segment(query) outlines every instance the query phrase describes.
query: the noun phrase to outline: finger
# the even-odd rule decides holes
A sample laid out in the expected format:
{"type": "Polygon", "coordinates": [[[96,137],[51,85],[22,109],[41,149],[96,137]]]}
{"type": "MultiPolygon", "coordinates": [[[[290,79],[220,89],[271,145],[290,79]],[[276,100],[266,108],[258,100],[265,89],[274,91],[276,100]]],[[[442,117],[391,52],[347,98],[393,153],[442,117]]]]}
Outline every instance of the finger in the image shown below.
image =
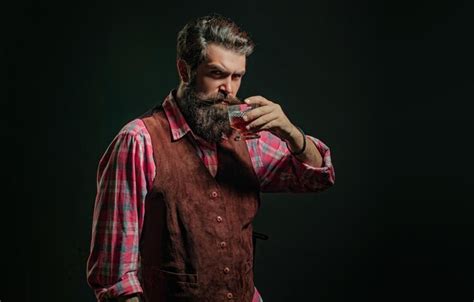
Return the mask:
{"type": "Polygon", "coordinates": [[[257,130],[264,126],[264,125],[273,121],[277,119],[278,117],[277,115],[273,114],[267,114],[260,117],[248,124],[246,128],[253,131],[257,130]]]}
{"type": "Polygon", "coordinates": [[[271,131],[272,131],[277,128],[278,122],[279,124],[278,119],[274,119],[264,124],[253,129],[248,130],[249,132],[253,132],[255,133],[266,130],[271,131]]]}
{"type": "Polygon", "coordinates": [[[255,105],[262,106],[271,104],[274,103],[261,96],[253,96],[248,98],[247,98],[243,101],[246,103],[250,105],[255,105]]]}
{"type": "Polygon", "coordinates": [[[259,131],[266,130],[270,130],[276,127],[278,122],[277,123],[277,119],[275,119],[263,125],[259,128],[259,131]]]}
{"type": "Polygon", "coordinates": [[[261,106],[263,107],[258,107],[253,109],[246,112],[243,118],[246,121],[252,121],[266,114],[268,114],[274,111],[274,110],[273,106],[261,106]]]}

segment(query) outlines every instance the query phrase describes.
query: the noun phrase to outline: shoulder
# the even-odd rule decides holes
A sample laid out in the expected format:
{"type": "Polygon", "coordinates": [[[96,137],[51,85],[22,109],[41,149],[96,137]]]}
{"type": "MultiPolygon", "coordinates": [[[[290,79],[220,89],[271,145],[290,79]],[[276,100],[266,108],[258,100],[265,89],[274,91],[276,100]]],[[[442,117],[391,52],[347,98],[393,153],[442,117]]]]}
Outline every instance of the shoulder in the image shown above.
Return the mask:
{"type": "Polygon", "coordinates": [[[149,136],[149,134],[147,128],[146,129],[144,122],[139,118],[137,118],[133,120],[124,125],[120,131],[119,130],[118,136],[135,136],[133,137],[142,136],[149,136]]]}
{"type": "Polygon", "coordinates": [[[141,118],[137,118],[131,121],[130,121],[123,126],[117,134],[108,148],[107,152],[123,152],[129,149],[146,149],[151,143],[151,139],[147,129],[141,118]]]}

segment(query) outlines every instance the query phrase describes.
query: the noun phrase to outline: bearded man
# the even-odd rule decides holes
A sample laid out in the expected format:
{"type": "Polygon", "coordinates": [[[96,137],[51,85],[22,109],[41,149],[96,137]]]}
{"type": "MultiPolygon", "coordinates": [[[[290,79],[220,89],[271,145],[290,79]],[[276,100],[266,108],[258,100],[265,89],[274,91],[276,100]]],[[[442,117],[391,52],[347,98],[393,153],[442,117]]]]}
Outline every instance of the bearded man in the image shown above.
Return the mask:
{"type": "Polygon", "coordinates": [[[227,106],[239,102],[237,94],[246,69],[246,59],[253,51],[254,45],[248,34],[227,18],[217,15],[200,17],[190,22],[179,32],[177,40],[177,69],[181,80],[177,89],[171,91],[162,103],[123,127],[108,148],[99,163],[90,252],[87,268],[88,281],[99,301],[146,301],[151,302],[174,301],[263,301],[253,282],[253,261],[252,222],[259,208],[260,192],[315,192],[323,190],[334,184],[334,173],[328,147],[318,139],[306,135],[288,119],[279,105],[261,96],[252,96],[245,99],[246,104],[258,106],[245,114],[248,131],[260,134],[258,139],[238,140],[236,132],[228,125],[227,106]]]}

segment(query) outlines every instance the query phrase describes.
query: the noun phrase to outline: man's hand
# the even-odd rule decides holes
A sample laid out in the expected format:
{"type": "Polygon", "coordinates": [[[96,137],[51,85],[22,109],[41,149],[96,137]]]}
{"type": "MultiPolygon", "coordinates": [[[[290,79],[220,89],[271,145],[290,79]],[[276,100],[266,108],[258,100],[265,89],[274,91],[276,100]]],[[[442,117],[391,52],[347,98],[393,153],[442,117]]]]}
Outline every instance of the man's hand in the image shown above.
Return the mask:
{"type": "Polygon", "coordinates": [[[306,163],[315,167],[321,167],[322,163],[322,157],[315,145],[305,137],[301,133],[296,126],[292,124],[283,111],[281,106],[261,96],[253,96],[245,99],[245,103],[252,105],[258,105],[258,107],[247,112],[243,117],[245,121],[251,121],[247,126],[248,131],[257,132],[267,130],[271,132],[287,143],[287,145],[291,152],[296,152],[302,149],[306,139],[306,146],[305,150],[302,154],[296,155],[297,158],[306,163]]]}
{"type": "Polygon", "coordinates": [[[258,107],[246,113],[244,117],[244,121],[251,121],[246,128],[250,131],[255,132],[263,130],[268,130],[280,138],[285,141],[289,141],[291,137],[298,133],[299,133],[298,129],[291,123],[283,111],[280,105],[260,96],[253,96],[245,99],[245,103],[252,105],[257,105],[258,107]]]}

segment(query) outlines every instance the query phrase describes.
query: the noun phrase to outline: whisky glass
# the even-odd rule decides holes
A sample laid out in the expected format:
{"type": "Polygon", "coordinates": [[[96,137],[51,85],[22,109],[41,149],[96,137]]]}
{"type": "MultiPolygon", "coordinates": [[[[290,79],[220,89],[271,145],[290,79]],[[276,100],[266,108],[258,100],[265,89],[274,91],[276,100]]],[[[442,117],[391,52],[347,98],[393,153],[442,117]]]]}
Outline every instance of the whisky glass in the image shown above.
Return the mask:
{"type": "Polygon", "coordinates": [[[250,131],[245,128],[249,123],[249,122],[244,121],[243,116],[249,111],[257,107],[257,105],[251,105],[243,103],[244,104],[232,105],[228,105],[228,114],[230,126],[234,129],[238,131],[238,134],[235,138],[235,140],[248,139],[253,139],[258,138],[261,136],[258,134],[250,131]]]}

